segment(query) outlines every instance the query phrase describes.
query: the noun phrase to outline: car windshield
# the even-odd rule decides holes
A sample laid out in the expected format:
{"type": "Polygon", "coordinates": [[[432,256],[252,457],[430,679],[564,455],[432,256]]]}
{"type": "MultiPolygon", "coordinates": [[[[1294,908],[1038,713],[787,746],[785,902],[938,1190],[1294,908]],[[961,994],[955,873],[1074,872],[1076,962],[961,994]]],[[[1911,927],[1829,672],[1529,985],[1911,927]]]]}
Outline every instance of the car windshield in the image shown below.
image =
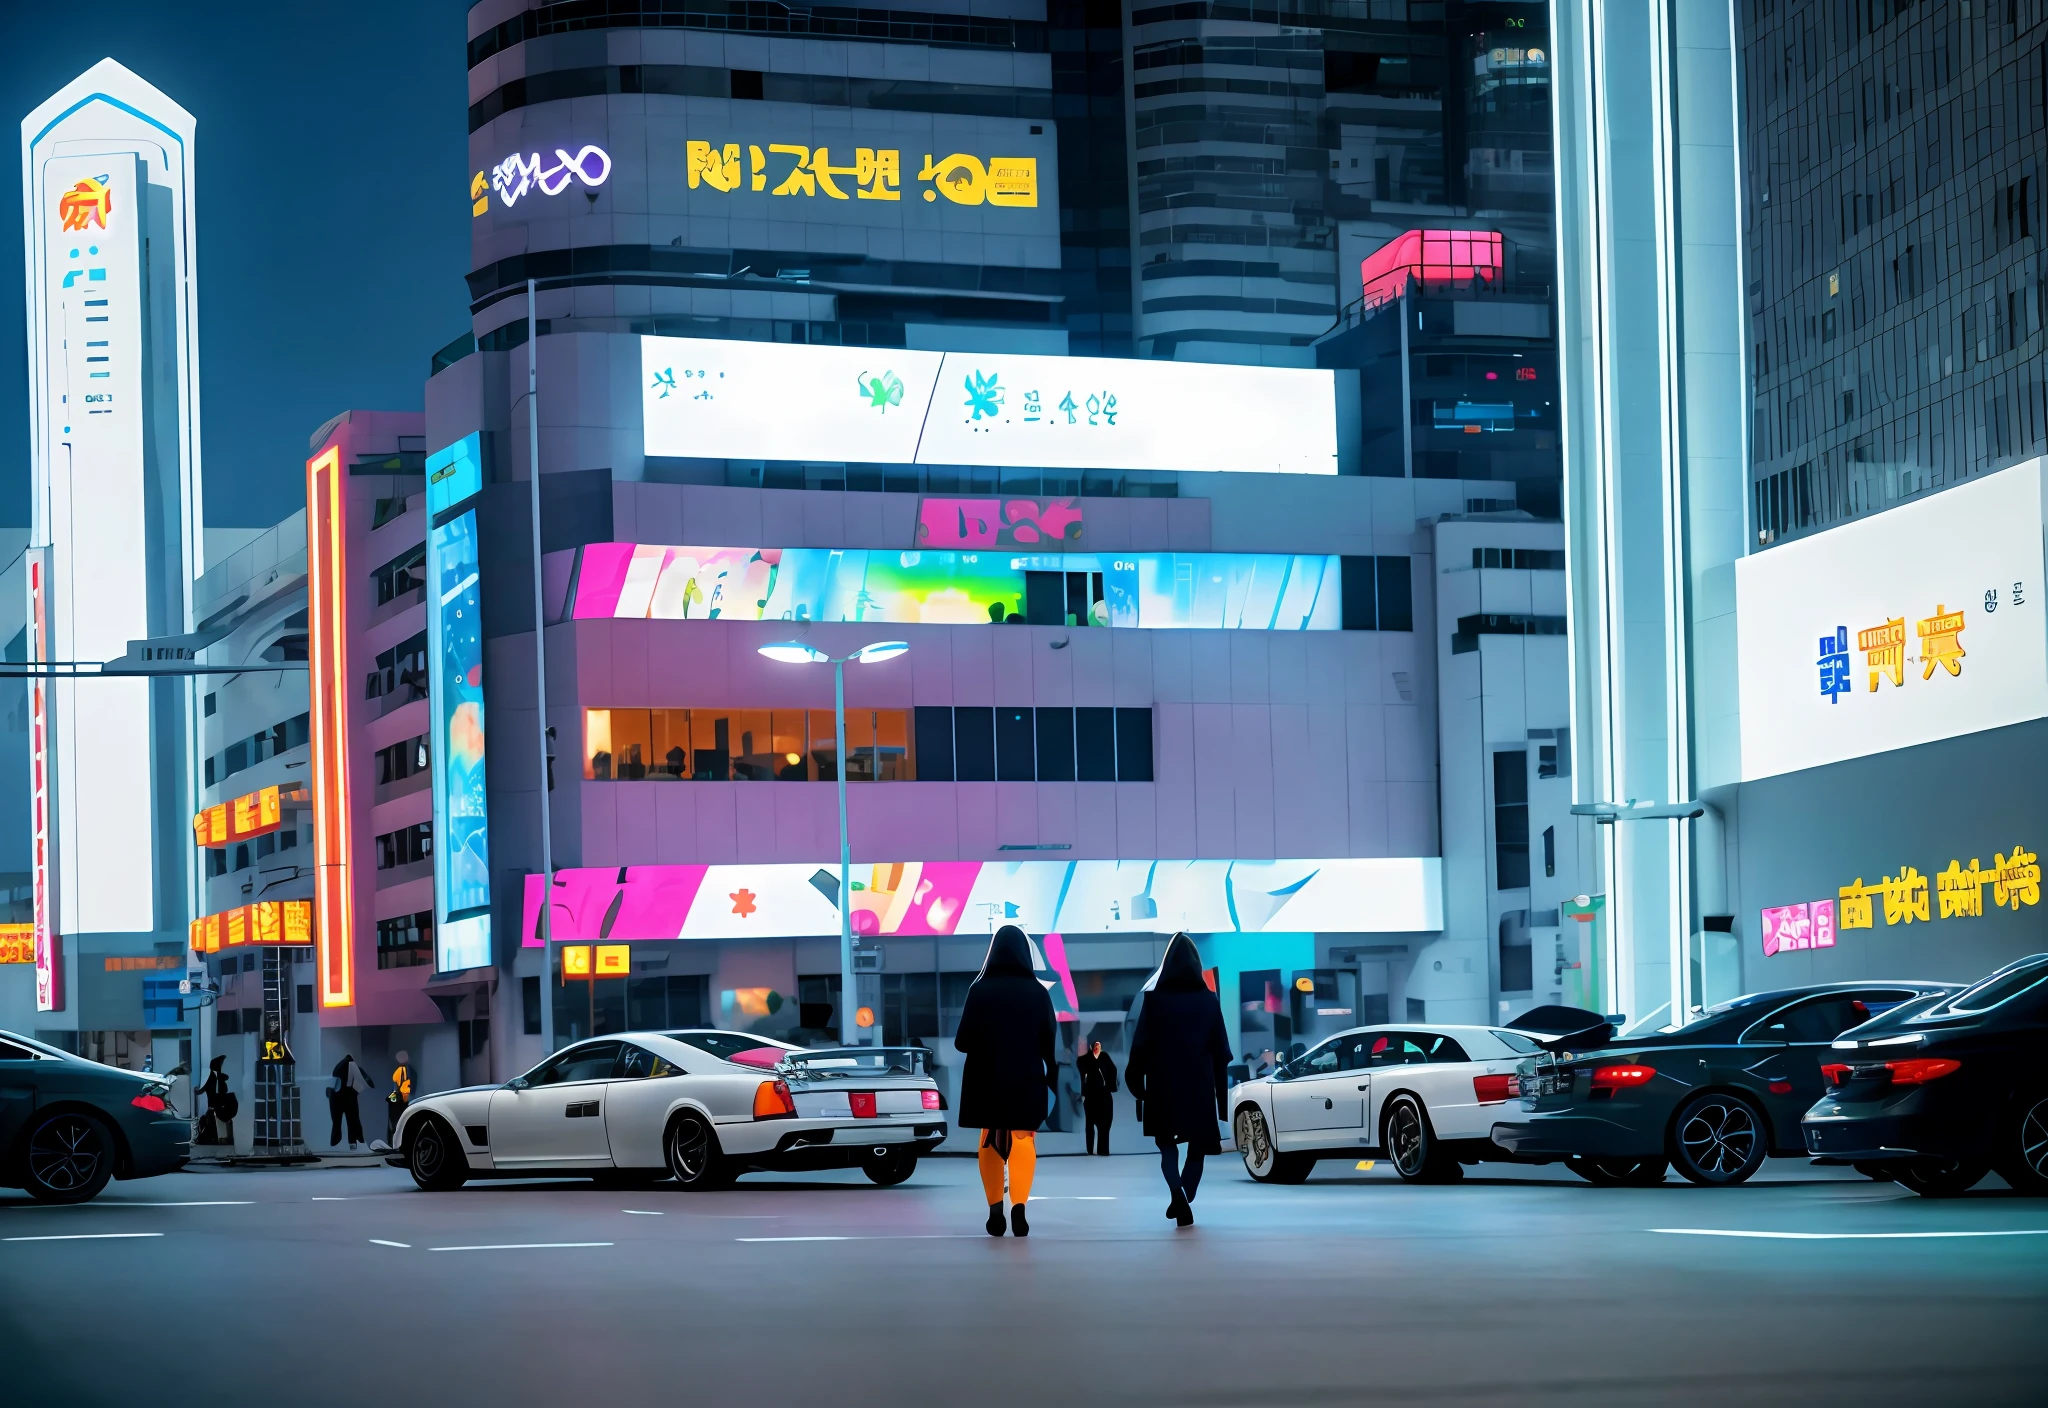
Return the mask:
{"type": "Polygon", "coordinates": [[[2048,955],[2036,955],[2008,966],[1921,1014],[1923,1019],[1937,1019],[1945,1017],[1972,1015],[1987,1011],[2048,981],[2048,955]]]}

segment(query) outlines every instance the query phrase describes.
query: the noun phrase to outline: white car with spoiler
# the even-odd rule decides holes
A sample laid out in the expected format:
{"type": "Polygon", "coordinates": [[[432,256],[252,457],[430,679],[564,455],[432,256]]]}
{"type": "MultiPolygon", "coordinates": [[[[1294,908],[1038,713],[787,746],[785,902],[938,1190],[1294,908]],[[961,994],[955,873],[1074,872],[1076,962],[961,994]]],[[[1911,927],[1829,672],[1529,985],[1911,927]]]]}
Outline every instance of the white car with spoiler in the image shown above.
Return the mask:
{"type": "Polygon", "coordinates": [[[582,1176],[629,1185],[671,1178],[684,1189],[720,1188],[744,1171],[860,1168],[878,1185],[900,1184],[946,1135],[943,1097],[929,1074],[923,1048],[800,1048],[743,1033],[689,1030],[599,1037],[568,1046],[504,1085],[471,1087],[418,1098],[404,1113],[388,1163],[406,1168],[424,1191],[449,1191],[471,1178],[582,1176]]]}

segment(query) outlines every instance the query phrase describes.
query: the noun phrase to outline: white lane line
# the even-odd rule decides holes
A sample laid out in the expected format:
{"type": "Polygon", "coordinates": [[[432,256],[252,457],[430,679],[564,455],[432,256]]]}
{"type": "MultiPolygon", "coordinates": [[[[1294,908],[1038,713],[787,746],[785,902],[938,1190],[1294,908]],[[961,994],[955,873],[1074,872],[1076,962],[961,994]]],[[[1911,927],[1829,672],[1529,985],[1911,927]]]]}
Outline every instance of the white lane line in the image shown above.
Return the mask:
{"type": "Polygon", "coordinates": [[[629,1215],[646,1215],[657,1216],[664,1215],[661,1211],[656,1211],[629,1209],[622,1209],[622,1212],[629,1215]]]}
{"type": "Polygon", "coordinates": [[[985,1240],[985,1233],[959,1233],[955,1234],[923,1234],[759,1237],[742,1237],[733,1239],[741,1243],[785,1243],[896,1240],[985,1240]]]}
{"type": "Polygon", "coordinates": [[[162,1232],[129,1232],[125,1233],[83,1234],[65,1234],[34,1236],[10,1237],[1,1240],[8,1242],[39,1242],[65,1240],[89,1240],[112,1239],[154,1238],[164,1236],[162,1232]]]}
{"type": "Polygon", "coordinates": [[[784,1236],[782,1237],[746,1237],[736,1238],[735,1241],[743,1243],[829,1242],[839,1242],[857,1239],[849,1236],[784,1236]]]}
{"type": "Polygon", "coordinates": [[[94,1209],[128,1208],[245,1206],[254,1204],[254,1200],[171,1201],[124,1200],[95,1200],[88,1203],[70,1204],[41,1204],[29,1203],[12,1205],[17,1211],[38,1208],[58,1209],[90,1207],[94,1209]]]}
{"type": "Polygon", "coordinates": [[[1646,1231],[1662,1234],[1779,1240],[1894,1240],[2029,1236],[2048,1236],[2048,1229],[1970,1230],[1904,1232],[1830,1233],[1717,1229],[1657,1228],[1646,1231]]]}
{"type": "Polygon", "coordinates": [[[611,1247],[613,1242],[600,1242],[539,1243],[535,1244],[493,1244],[435,1247],[427,1248],[433,1252],[447,1252],[579,1248],[611,1247]]]}
{"type": "Polygon", "coordinates": [[[1115,1196],[1099,1195],[1033,1195],[1028,1201],[1035,1202],[1060,1200],[1083,1201],[1116,1201],[1115,1196]]]}
{"type": "Polygon", "coordinates": [[[375,1238],[368,1239],[371,1244],[404,1249],[410,1249],[411,1245],[401,1242],[375,1238]]]}
{"type": "Polygon", "coordinates": [[[310,1199],[312,1201],[343,1201],[347,1198],[334,1196],[315,1196],[310,1199]]]}

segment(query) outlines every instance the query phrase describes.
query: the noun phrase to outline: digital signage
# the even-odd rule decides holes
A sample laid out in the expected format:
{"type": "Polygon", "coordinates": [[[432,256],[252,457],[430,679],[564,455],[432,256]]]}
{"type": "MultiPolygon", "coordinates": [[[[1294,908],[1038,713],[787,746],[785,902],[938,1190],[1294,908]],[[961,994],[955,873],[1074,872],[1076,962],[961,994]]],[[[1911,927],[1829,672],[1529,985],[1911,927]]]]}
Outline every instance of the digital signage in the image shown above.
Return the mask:
{"type": "Polygon", "coordinates": [[[834,347],[645,336],[642,341],[643,450],[651,456],[945,465],[1335,474],[1338,469],[1333,371],[1125,359],[834,347]]]}
{"type": "Polygon", "coordinates": [[[431,519],[482,490],[483,476],[480,433],[472,433],[428,457],[424,467],[427,475],[427,510],[431,519]]]}
{"type": "Polygon", "coordinates": [[[485,756],[486,732],[476,508],[469,507],[430,527],[426,544],[429,591],[429,689],[433,735],[431,741],[437,972],[486,966],[490,961],[490,886],[485,756]]]}
{"type": "Polygon", "coordinates": [[[1918,501],[1738,560],[1736,578],[1742,776],[1746,781],[2048,716],[2048,618],[2044,618],[2043,478],[2045,461],[2036,460],[1950,488],[1918,501]]]}

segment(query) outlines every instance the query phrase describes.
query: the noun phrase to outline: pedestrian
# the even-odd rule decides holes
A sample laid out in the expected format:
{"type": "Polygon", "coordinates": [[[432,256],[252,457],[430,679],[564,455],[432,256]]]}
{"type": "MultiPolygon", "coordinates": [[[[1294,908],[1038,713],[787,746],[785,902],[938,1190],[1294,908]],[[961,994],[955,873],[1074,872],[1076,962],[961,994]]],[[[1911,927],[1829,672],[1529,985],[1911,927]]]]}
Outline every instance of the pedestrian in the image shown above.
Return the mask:
{"type": "Polygon", "coordinates": [[[1158,969],[1146,985],[1125,1072],[1145,1133],[1156,1141],[1170,1198],[1167,1215],[1183,1227],[1193,1224],[1191,1205],[1198,1188],[1206,1156],[1221,1152],[1217,1124],[1227,1116],[1228,1039],[1217,997],[1206,983],[1198,950],[1185,933],[1174,934],[1158,969]],[[1177,1146],[1187,1145],[1184,1167],[1177,1146]]]}
{"type": "Polygon", "coordinates": [[[345,1122],[348,1136],[348,1153],[359,1152],[364,1141],[360,1108],[360,1095],[373,1089],[352,1054],[345,1054],[332,1070],[328,1095],[331,1117],[330,1147],[340,1145],[345,1122]]]}
{"type": "Polygon", "coordinates": [[[988,1206],[985,1231],[1000,1238],[1005,1230],[1003,1202],[1007,1170],[1010,1207],[1009,1229],[1019,1238],[1030,1234],[1026,1209],[1036,1163],[1035,1132],[1048,1114],[1058,1075],[1055,1014],[1049,994],[1037,978],[1030,942],[1020,928],[1006,924],[994,934],[983,966],[966,997],[954,1045],[964,1056],[958,1124],[981,1131],[977,1162],[988,1206]]]}
{"type": "Polygon", "coordinates": [[[201,1143],[234,1146],[233,1120],[238,1109],[238,1100],[229,1087],[229,1080],[224,1071],[225,1055],[215,1055],[209,1063],[209,1074],[196,1093],[206,1096],[206,1111],[202,1119],[201,1143]]]}
{"type": "Polygon", "coordinates": [[[412,1078],[409,1066],[409,1053],[402,1050],[395,1055],[396,1066],[391,1076],[392,1088],[387,1094],[387,1136],[385,1141],[387,1148],[396,1146],[396,1129],[409,1102],[412,1085],[412,1078]]]}
{"type": "Polygon", "coordinates": [[[1101,1156],[1109,1155],[1109,1135],[1114,1113],[1113,1097],[1118,1088],[1118,1071],[1113,1059],[1104,1052],[1101,1041],[1092,1041],[1088,1051],[1077,1060],[1086,1125],[1086,1152],[1101,1156]]]}

